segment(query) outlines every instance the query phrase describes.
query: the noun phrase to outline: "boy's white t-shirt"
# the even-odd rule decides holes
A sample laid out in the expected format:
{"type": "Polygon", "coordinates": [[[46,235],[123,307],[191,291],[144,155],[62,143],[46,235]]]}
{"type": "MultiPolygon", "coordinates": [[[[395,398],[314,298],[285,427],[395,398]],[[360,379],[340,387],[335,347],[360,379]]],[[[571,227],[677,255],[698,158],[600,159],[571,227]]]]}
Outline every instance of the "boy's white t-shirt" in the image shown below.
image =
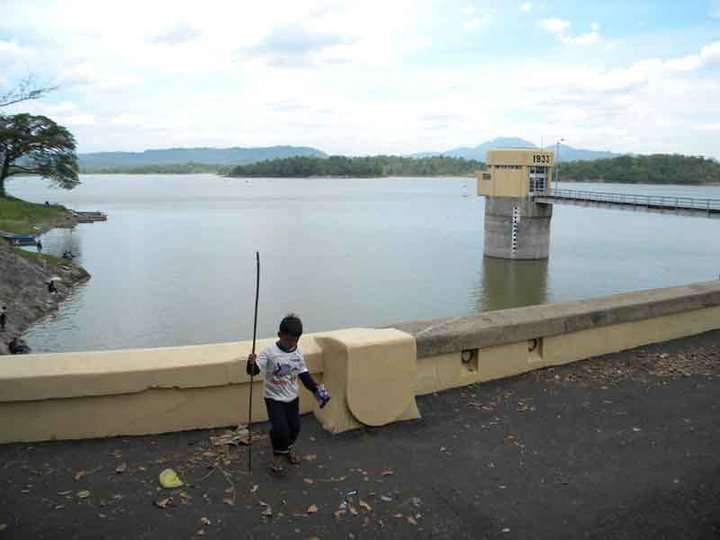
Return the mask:
{"type": "Polygon", "coordinates": [[[275,343],[261,351],[257,357],[257,363],[264,376],[264,397],[283,402],[290,402],[298,397],[298,375],[308,371],[304,359],[303,353],[299,347],[290,353],[282,350],[275,343]]]}

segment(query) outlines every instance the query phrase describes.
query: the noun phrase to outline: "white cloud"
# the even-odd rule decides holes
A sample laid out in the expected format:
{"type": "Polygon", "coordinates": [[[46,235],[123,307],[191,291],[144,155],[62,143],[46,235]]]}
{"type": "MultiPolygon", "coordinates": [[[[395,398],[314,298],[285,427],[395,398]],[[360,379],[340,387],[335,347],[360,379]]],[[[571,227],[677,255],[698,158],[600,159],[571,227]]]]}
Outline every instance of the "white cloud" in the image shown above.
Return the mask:
{"type": "Polygon", "coordinates": [[[342,54],[342,48],[355,42],[357,38],[341,33],[313,32],[297,25],[274,29],[258,43],[246,51],[251,55],[257,55],[265,58],[274,66],[301,66],[316,62],[333,60],[337,61],[342,54]]]}
{"type": "Polygon", "coordinates": [[[48,115],[69,113],[74,111],[77,109],[76,105],[72,102],[68,101],[64,101],[56,104],[50,104],[45,106],[48,115]]]}
{"type": "Polygon", "coordinates": [[[9,56],[19,56],[22,52],[21,48],[15,41],[10,41],[0,40],[0,55],[9,56]]]}
{"type": "Polygon", "coordinates": [[[144,121],[142,117],[138,115],[126,113],[122,113],[112,117],[109,122],[114,125],[125,126],[140,126],[144,124],[144,121]]]}
{"type": "Polygon", "coordinates": [[[568,31],[571,25],[570,21],[553,17],[541,19],[539,22],[540,27],[546,31],[554,35],[558,40],[564,44],[569,45],[585,46],[595,44],[600,41],[599,25],[596,23],[592,23],[590,32],[576,35],[570,35],[568,31]]]}
{"type": "Polygon", "coordinates": [[[530,2],[523,2],[520,6],[521,11],[528,13],[532,10],[532,3],[530,2]]]}
{"type": "Polygon", "coordinates": [[[96,122],[95,116],[91,114],[80,113],[78,114],[73,114],[63,117],[62,122],[71,126],[94,126],[96,122]]]}
{"type": "Polygon", "coordinates": [[[150,42],[170,45],[177,45],[191,41],[201,36],[201,32],[186,22],[178,22],[175,26],[160,34],[152,38],[150,42]]]}
{"type": "Polygon", "coordinates": [[[570,26],[570,22],[566,20],[552,17],[554,18],[544,18],[539,21],[539,25],[545,30],[553,34],[562,35],[570,26]]]}
{"type": "Polygon", "coordinates": [[[639,152],[662,149],[719,155],[715,126],[720,118],[720,76],[710,68],[720,62],[720,42],[640,61],[633,50],[594,48],[592,56],[573,49],[607,41],[597,24],[580,28],[561,18],[546,18],[538,23],[551,39],[567,46],[560,61],[551,47],[538,47],[524,63],[520,53],[511,66],[502,55],[502,35],[492,39],[498,54],[478,54],[486,36],[457,32],[457,28],[472,31],[509,16],[506,32],[527,31],[526,4],[535,14],[540,4],[456,0],[451,3],[427,0],[325,0],[244,2],[209,0],[201,7],[192,0],[126,0],[123,4],[76,0],[67,2],[0,0],[13,6],[0,17],[0,74],[10,82],[30,70],[62,87],[42,101],[23,104],[23,110],[44,114],[71,127],[82,150],[140,150],[151,147],[298,144],[315,146],[332,153],[412,152],[475,144],[504,132],[539,141],[540,134],[562,133],[570,145],[601,148],[611,139],[616,149],[639,152]]]}
{"type": "Polygon", "coordinates": [[[488,26],[492,20],[492,16],[489,14],[482,15],[476,15],[465,21],[463,26],[467,30],[476,30],[488,26]]]}
{"type": "Polygon", "coordinates": [[[717,41],[702,47],[699,53],[676,58],[670,59],[665,62],[665,67],[670,70],[679,71],[694,71],[701,68],[716,65],[720,65],[720,41],[717,41]]]}

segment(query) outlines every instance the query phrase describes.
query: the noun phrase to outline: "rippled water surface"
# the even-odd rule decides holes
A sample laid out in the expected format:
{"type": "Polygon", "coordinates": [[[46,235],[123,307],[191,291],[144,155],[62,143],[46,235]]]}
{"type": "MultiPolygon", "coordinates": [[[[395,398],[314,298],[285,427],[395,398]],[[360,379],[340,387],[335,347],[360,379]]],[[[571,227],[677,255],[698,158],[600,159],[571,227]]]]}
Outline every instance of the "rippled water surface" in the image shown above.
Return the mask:
{"type": "MultiPolygon", "coordinates": [[[[53,230],[41,237],[47,253],[58,254],[70,248],[93,277],[57,313],[34,325],[25,336],[35,352],[179,345],[251,338],[255,279],[254,252],[260,250],[262,267],[258,336],[274,336],[278,320],[290,310],[303,316],[307,332],[465,314],[492,309],[582,298],[718,278],[720,271],[720,220],[556,205],[552,222],[551,255],[549,261],[513,262],[483,258],[483,199],[476,197],[472,179],[227,179],[211,175],[172,176],[85,175],[80,186],[72,191],[52,189],[34,178],[10,182],[9,193],[29,200],[58,202],[78,210],[98,210],[108,213],[108,222],[80,225],[73,230],[53,230]]],[[[563,188],[720,198],[720,187],[563,184],[563,188]]]]}

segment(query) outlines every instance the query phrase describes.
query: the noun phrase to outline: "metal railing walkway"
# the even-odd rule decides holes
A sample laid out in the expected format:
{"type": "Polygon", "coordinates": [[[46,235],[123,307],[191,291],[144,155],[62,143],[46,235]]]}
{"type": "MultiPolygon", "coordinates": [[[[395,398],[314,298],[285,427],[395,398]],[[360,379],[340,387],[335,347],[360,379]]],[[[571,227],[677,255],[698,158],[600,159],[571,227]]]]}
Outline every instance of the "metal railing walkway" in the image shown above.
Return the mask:
{"type": "Polygon", "coordinates": [[[550,192],[533,195],[533,201],[553,204],[557,203],[637,210],[655,212],[666,212],[687,215],[711,217],[720,217],[720,199],[663,196],[601,192],[561,189],[552,189],[550,192]]]}

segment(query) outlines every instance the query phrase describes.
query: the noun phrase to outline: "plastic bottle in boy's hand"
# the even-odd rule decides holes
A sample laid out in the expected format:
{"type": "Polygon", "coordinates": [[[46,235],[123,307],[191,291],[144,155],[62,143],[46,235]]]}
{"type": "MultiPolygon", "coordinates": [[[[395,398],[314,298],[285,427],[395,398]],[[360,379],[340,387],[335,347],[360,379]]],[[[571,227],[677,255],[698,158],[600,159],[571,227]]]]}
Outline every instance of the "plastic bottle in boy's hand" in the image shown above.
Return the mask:
{"type": "Polygon", "coordinates": [[[318,386],[314,394],[316,399],[318,402],[321,409],[330,401],[330,396],[324,385],[318,385],[318,386]]]}

